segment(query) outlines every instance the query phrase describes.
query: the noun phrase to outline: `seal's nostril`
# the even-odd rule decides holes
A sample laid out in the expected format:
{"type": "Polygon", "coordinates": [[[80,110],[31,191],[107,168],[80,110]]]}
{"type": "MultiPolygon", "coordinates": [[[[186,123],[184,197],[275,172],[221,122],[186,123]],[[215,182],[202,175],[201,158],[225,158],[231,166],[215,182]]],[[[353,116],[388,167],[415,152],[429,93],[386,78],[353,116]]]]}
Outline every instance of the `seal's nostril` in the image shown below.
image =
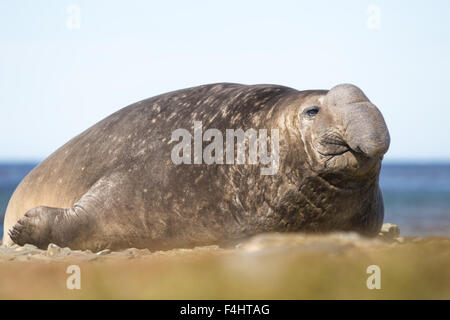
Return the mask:
{"type": "Polygon", "coordinates": [[[367,157],[372,159],[375,158],[383,158],[384,154],[387,152],[387,148],[383,145],[374,145],[362,147],[358,145],[357,147],[352,150],[356,151],[358,153],[362,154],[367,157]]]}

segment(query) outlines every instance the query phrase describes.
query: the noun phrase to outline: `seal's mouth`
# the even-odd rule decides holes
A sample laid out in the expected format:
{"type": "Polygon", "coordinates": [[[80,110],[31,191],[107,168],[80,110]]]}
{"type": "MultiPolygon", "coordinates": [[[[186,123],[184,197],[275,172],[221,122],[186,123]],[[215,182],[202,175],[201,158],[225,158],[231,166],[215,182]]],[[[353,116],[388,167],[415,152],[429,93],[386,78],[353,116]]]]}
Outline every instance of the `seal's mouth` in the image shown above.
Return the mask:
{"type": "Polygon", "coordinates": [[[352,150],[347,143],[336,133],[328,133],[321,136],[319,140],[317,149],[318,153],[325,157],[334,156],[338,156],[350,151],[352,150]]]}
{"type": "Polygon", "coordinates": [[[372,158],[368,157],[362,150],[358,150],[358,148],[352,149],[340,135],[336,133],[328,133],[323,135],[319,138],[315,148],[318,153],[324,168],[323,168],[325,172],[329,171],[334,172],[342,172],[354,176],[358,176],[365,175],[369,172],[378,167],[383,157],[376,157],[372,158]]]}

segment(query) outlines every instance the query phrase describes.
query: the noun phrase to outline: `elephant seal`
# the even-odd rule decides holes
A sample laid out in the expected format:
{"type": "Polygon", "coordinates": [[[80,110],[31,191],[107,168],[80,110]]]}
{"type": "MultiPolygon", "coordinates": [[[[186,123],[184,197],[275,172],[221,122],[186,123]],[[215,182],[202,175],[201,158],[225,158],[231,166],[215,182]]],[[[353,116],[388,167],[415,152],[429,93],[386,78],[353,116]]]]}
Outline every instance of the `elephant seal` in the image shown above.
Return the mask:
{"type": "Polygon", "coordinates": [[[219,83],[185,89],[156,96],[121,109],[75,137],[52,154],[27,175],[16,189],[8,205],[4,225],[4,244],[33,244],[43,249],[50,243],[77,249],[118,249],[128,247],[159,249],[226,243],[263,232],[301,232],[355,231],[368,236],[376,235],[381,227],[384,213],[382,196],[378,183],[381,162],[390,142],[388,130],[382,115],[358,87],[348,84],[339,85],[329,90],[300,91],[279,85],[249,85],[219,83]],[[260,174],[265,165],[246,161],[207,163],[191,157],[191,153],[207,148],[208,137],[194,143],[194,151],[186,144],[179,151],[186,161],[178,164],[173,151],[181,141],[173,141],[174,130],[184,129],[194,133],[200,121],[203,129],[214,128],[215,140],[218,132],[225,136],[230,130],[276,130],[278,142],[273,136],[267,137],[267,145],[277,143],[279,160],[273,158],[272,174],[260,174]]]}

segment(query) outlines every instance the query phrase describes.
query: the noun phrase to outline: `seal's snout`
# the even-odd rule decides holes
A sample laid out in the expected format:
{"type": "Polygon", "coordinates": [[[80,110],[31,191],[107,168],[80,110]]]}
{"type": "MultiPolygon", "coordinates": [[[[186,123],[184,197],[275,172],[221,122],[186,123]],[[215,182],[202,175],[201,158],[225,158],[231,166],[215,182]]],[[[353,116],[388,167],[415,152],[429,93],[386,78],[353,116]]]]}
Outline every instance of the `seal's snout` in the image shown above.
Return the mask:
{"type": "Polygon", "coordinates": [[[350,149],[369,158],[382,158],[389,148],[390,142],[389,132],[387,126],[381,113],[376,106],[372,104],[362,91],[356,86],[349,84],[342,84],[331,89],[326,96],[326,103],[332,107],[338,118],[342,119],[343,129],[343,139],[350,149]]]}
{"type": "Polygon", "coordinates": [[[360,153],[369,158],[382,158],[383,156],[388,150],[390,143],[390,138],[388,130],[382,115],[376,107],[370,103],[357,103],[346,107],[346,120],[345,140],[348,146],[354,151],[360,153]]]}

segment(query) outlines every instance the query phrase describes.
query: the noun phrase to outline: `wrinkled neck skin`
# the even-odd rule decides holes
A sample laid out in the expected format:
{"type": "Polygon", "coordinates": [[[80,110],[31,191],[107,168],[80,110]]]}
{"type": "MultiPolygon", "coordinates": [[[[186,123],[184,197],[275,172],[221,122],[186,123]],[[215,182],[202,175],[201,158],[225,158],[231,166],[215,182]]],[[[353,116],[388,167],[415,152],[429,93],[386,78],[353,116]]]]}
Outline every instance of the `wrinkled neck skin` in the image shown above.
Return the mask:
{"type": "Polygon", "coordinates": [[[382,157],[389,145],[389,135],[381,114],[360,91],[352,88],[339,88],[328,91],[313,91],[299,94],[281,108],[278,120],[283,128],[280,150],[283,160],[280,165],[280,169],[295,188],[290,189],[285,195],[278,208],[284,217],[288,229],[294,231],[298,230],[316,232],[343,231],[354,231],[369,236],[375,236],[381,227],[384,213],[382,196],[378,183],[382,157]],[[321,109],[313,118],[304,113],[312,106],[317,106],[321,109]],[[355,90],[342,98],[343,92],[355,90]]]}

